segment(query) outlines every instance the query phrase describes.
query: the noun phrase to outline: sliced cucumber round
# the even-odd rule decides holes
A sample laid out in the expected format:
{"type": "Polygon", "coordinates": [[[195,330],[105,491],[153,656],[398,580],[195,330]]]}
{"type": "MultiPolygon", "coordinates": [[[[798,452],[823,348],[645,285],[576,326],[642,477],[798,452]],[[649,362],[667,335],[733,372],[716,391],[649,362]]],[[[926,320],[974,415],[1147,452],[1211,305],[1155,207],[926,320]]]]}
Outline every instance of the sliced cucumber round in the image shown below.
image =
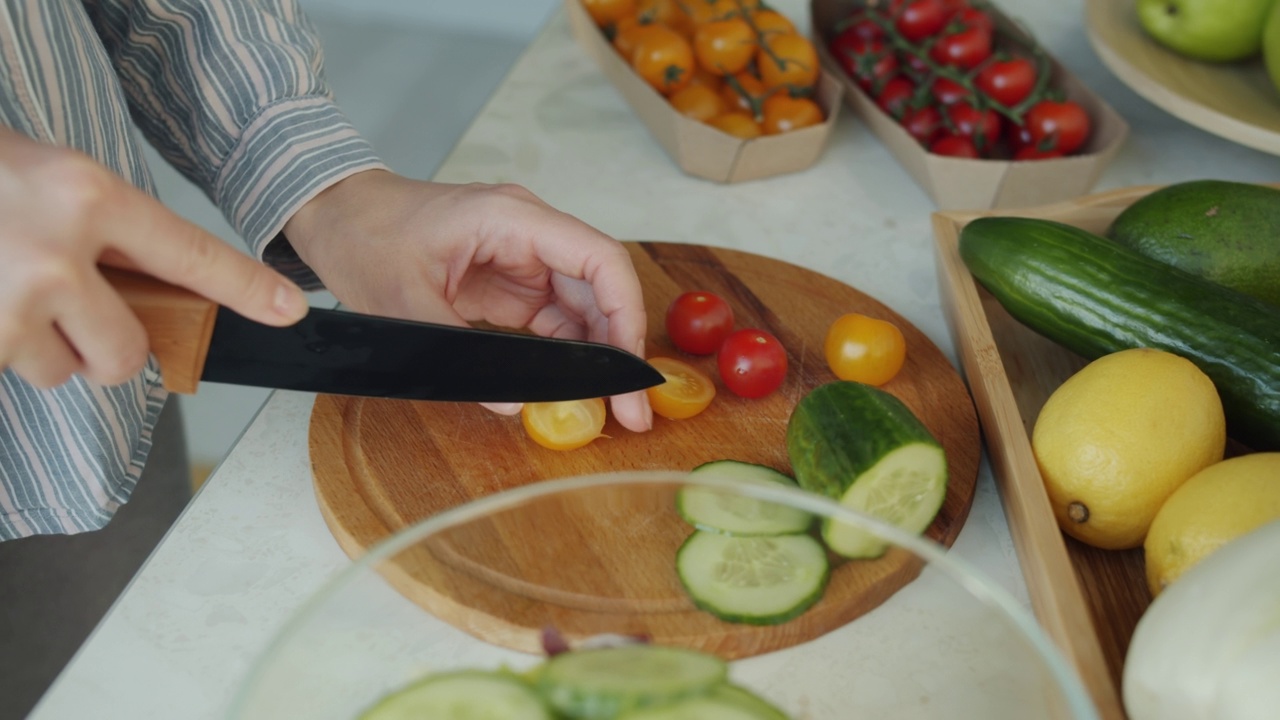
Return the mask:
{"type": "Polygon", "coordinates": [[[667,705],[619,715],[618,720],[789,720],[788,715],[752,693],[731,684],[725,684],[716,687],[705,695],[686,699],[667,705]]]}
{"type": "Polygon", "coordinates": [[[725,621],[761,625],[779,624],[799,616],[821,597],[830,573],[828,557],[822,544],[809,535],[801,534],[766,537],[741,537],[696,530],[683,544],[677,554],[677,571],[682,583],[697,607],[713,614],[725,621]]]}
{"type": "Polygon", "coordinates": [[[426,717],[435,720],[555,720],[551,709],[537,692],[510,672],[500,671],[465,670],[432,675],[388,696],[360,715],[360,720],[419,720],[426,717]]]}
{"type": "MultiPolygon", "coordinates": [[[[805,532],[812,525],[813,516],[806,511],[780,504],[747,497],[729,490],[714,487],[688,486],[678,492],[677,509],[685,520],[700,530],[743,536],[772,536],[805,532]]],[[[690,471],[690,477],[715,477],[742,483],[780,484],[798,487],[792,478],[768,466],[732,460],[719,460],[702,464],[690,471]]]]}
{"type": "Polygon", "coordinates": [[[538,676],[538,688],[551,705],[562,714],[575,719],[602,720],[616,717],[620,713],[668,704],[684,698],[699,695],[724,682],[727,675],[727,663],[713,655],[685,648],[651,645],[629,645],[617,647],[571,651],[554,656],[544,664],[538,676]]]}

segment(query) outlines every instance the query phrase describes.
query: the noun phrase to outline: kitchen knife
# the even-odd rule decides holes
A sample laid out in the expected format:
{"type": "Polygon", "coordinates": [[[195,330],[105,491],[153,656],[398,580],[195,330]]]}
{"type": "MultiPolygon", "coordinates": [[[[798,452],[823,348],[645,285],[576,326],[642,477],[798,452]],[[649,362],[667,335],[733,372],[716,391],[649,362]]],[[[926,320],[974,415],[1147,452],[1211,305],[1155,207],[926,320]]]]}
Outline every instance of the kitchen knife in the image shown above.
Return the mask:
{"type": "Polygon", "coordinates": [[[314,308],[297,324],[282,328],[257,323],[190,291],[142,274],[104,267],[103,274],[142,321],[162,373],[164,387],[174,392],[193,394],[201,381],[336,394],[423,400],[471,402],[536,402],[611,396],[662,384],[664,376],[638,356],[602,343],[552,339],[527,334],[406,321],[337,310],[314,308]]]}

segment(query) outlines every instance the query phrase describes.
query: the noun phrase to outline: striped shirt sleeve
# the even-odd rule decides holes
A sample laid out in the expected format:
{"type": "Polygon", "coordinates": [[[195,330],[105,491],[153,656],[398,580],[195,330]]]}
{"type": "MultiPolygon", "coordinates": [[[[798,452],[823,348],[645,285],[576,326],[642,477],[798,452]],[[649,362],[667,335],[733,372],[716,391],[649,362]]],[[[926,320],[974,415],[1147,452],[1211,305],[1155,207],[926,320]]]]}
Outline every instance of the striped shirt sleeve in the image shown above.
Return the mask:
{"type": "Polygon", "coordinates": [[[294,0],[86,0],[86,5],[118,75],[137,125],[162,155],[209,196],[257,255],[310,290],[320,284],[279,232],[296,210],[325,188],[359,171],[385,167],[338,107],[323,75],[323,57],[318,35],[294,0]]]}

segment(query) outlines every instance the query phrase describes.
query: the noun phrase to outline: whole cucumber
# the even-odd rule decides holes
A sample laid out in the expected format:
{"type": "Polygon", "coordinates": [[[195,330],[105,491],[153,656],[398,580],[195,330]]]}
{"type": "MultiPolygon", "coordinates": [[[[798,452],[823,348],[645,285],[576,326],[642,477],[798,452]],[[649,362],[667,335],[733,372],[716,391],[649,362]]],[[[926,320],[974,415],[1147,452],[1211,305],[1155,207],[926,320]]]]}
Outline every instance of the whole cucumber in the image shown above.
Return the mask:
{"type": "Polygon", "coordinates": [[[960,233],[959,252],[968,269],[1015,319],[1089,360],[1127,348],[1146,347],[1162,349],[1189,359],[1212,379],[1223,402],[1230,436],[1256,450],[1280,450],[1280,314],[1270,305],[1145,256],[1098,235],[1058,222],[1033,218],[985,217],[969,222],[960,233]]]}

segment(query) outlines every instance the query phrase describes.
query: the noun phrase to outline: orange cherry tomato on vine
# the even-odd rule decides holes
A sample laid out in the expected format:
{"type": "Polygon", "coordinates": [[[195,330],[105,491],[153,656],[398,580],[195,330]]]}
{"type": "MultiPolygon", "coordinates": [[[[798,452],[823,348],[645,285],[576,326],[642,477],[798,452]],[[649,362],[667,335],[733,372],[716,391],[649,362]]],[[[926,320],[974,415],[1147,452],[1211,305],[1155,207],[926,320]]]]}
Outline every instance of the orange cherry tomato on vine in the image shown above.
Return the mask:
{"type": "Polygon", "coordinates": [[[716,74],[727,75],[741,72],[751,62],[757,47],[755,32],[745,19],[738,16],[726,19],[708,22],[698,26],[695,32],[693,45],[696,59],[700,66],[716,74]]]}
{"type": "Polygon", "coordinates": [[[642,22],[660,24],[673,28],[687,37],[692,37],[692,23],[688,16],[680,6],[677,0],[637,0],[635,16],[642,22]]]}
{"type": "Polygon", "coordinates": [[[896,376],[904,364],[906,349],[905,340],[899,328],[892,323],[857,313],[849,313],[840,317],[831,325],[825,338],[824,351],[828,365],[834,374],[840,379],[878,386],[885,384],[896,376]]]}
{"type": "Polygon", "coordinates": [[[636,10],[636,0],[582,0],[582,4],[597,26],[604,27],[617,22],[623,18],[634,15],[636,10]]]}
{"type": "Polygon", "coordinates": [[[754,117],[760,113],[763,100],[770,94],[761,81],[749,72],[742,72],[726,77],[720,93],[731,111],[740,111],[754,117]]]}
{"type": "Polygon", "coordinates": [[[821,107],[809,98],[794,98],[785,94],[776,94],[766,99],[763,104],[763,119],[761,126],[765,134],[777,134],[815,125],[821,124],[824,118],[821,107]]]}
{"type": "Polygon", "coordinates": [[[644,23],[635,18],[628,18],[618,22],[615,27],[612,44],[621,57],[630,62],[642,38],[655,31],[661,32],[659,25],[644,23]]]}
{"type": "Polygon", "coordinates": [[[700,84],[690,84],[669,96],[670,103],[674,109],[686,116],[699,121],[706,121],[725,112],[727,108],[721,95],[713,88],[700,84]]]}
{"type": "Polygon", "coordinates": [[[776,11],[760,9],[750,14],[749,21],[752,26],[760,37],[766,37],[779,34],[795,33],[795,26],[787,17],[776,11]]]}
{"type": "Polygon", "coordinates": [[[661,25],[650,25],[652,29],[637,38],[636,45],[631,58],[631,64],[642,78],[663,95],[668,95],[691,83],[695,65],[693,50],[690,42],[676,31],[661,25]]]}
{"type": "Polygon", "coordinates": [[[522,423],[529,437],[542,446],[552,450],[570,450],[585,446],[601,435],[606,419],[606,404],[601,397],[567,401],[525,403],[521,410],[522,423]]]}
{"type": "Polygon", "coordinates": [[[653,412],[665,418],[678,420],[693,417],[707,408],[715,397],[716,389],[713,380],[690,364],[674,358],[654,357],[647,361],[665,377],[665,383],[645,389],[653,412]]]}
{"type": "Polygon", "coordinates": [[[808,38],[797,33],[775,35],[762,39],[756,58],[760,78],[766,88],[770,89],[784,87],[790,89],[808,88],[815,84],[819,76],[820,68],[816,50],[808,38]]]}
{"type": "Polygon", "coordinates": [[[730,305],[721,297],[708,291],[690,291],[681,294],[670,303],[665,318],[666,331],[673,344],[681,351],[697,355],[709,355],[717,351],[724,339],[733,331],[734,314],[730,305]]]}
{"type": "Polygon", "coordinates": [[[730,111],[714,117],[706,121],[707,124],[739,139],[748,140],[762,136],[764,132],[760,124],[749,113],[738,111],[730,111]]]}
{"type": "Polygon", "coordinates": [[[767,331],[753,328],[746,328],[731,333],[720,347],[717,357],[717,364],[721,379],[729,390],[740,396],[748,398],[761,398],[775,391],[785,380],[788,364],[786,352],[779,340],[767,331]]]}

